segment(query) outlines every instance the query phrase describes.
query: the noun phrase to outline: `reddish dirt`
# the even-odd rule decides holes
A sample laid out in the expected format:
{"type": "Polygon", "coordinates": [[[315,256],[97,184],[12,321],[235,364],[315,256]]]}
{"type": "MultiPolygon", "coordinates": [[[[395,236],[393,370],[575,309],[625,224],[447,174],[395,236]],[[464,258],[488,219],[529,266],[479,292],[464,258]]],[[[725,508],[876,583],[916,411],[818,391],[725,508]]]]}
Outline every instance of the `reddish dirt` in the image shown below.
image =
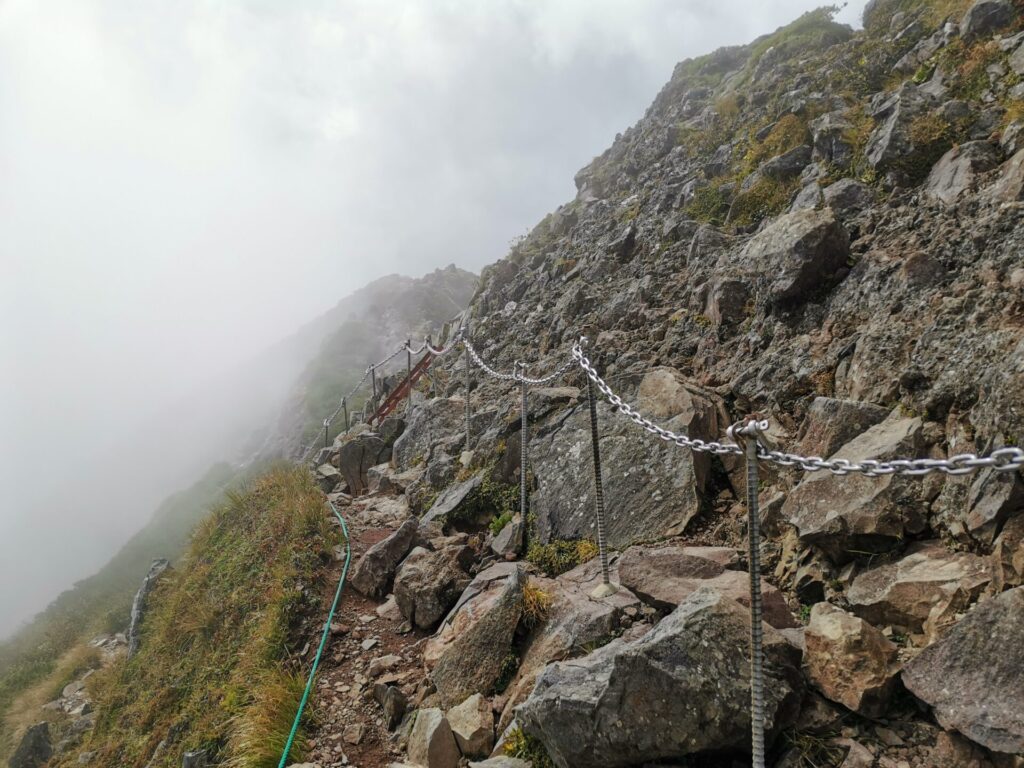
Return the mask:
{"type": "MultiPolygon", "coordinates": [[[[357,766],[361,768],[383,768],[402,759],[402,751],[387,728],[381,708],[371,695],[375,682],[396,684],[412,703],[423,676],[419,644],[428,634],[420,630],[405,631],[409,625],[396,613],[392,616],[379,616],[377,610],[383,603],[366,598],[347,585],[338,608],[311,702],[311,711],[315,713],[312,752],[309,759],[323,768],[339,766],[357,766]],[[373,660],[390,655],[401,656],[401,662],[371,678],[369,667],[373,660]],[[372,640],[376,641],[372,648],[364,649],[361,644],[372,640]],[[361,726],[362,731],[357,740],[354,732],[361,726]]],[[[361,530],[349,519],[353,566],[368,548],[390,534],[391,529],[375,528],[361,530]]],[[[332,599],[334,581],[329,587],[332,599]]]]}

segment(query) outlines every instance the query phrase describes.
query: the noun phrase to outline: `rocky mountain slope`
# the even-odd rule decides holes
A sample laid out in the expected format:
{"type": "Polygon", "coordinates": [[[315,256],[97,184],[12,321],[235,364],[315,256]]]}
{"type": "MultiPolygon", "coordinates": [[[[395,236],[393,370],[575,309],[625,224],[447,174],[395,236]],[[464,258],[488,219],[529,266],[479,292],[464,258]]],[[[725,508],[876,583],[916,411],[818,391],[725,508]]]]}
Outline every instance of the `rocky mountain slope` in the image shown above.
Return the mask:
{"type": "MultiPolygon", "coordinates": [[[[578,197],[546,218],[508,257],[486,270],[472,305],[473,341],[487,362],[506,372],[520,359],[534,376],[556,369],[579,334],[589,336],[588,353],[616,392],[667,428],[718,441],[728,425],[754,412],[769,420],[771,448],[850,460],[954,456],[1020,444],[1024,423],[1024,265],[1024,189],[1022,8],[999,0],[960,2],[872,2],[857,33],[817,11],[754,43],[682,63],[643,119],[577,176],[578,197]]],[[[467,759],[494,766],[749,765],[748,613],[742,466],[734,459],[690,453],[645,433],[603,401],[598,407],[615,596],[595,600],[593,487],[585,383],[578,373],[529,393],[530,515],[516,516],[520,450],[518,390],[474,372],[471,451],[466,452],[461,361],[451,361],[449,390],[388,427],[390,438],[355,430],[322,455],[321,482],[348,508],[356,527],[383,538],[358,561],[352,584],[381,608],[352,633],[387,644],[403,632],[431,632],[423,643],[388,654],[352,642],[335,661],[351,674],[320,689],[332,723],[317,734],[313,756],[320,766],[339,765],[377,744],[396,761],[433,768],[467,759]],[[353,462],[354,445],[391,443],[372,468],[353,462]]],[[[766,464],[762,468],[769,764],[779,766],[1013,766],[1024,761],[1023,658],[1012,639],[1022,630],[1024,489],[1019,472],[982,471],[960,476],[837,476],[766,464]]]]}
{"type": "MultiPolygon", "coordinates": [[[[771,423],[765,442],[789,452],[846,459],[938,458],[1020,444],[1024,433],[1024,143],[1024,8],[1007,0],[874,0],[859,32],[834,23],[828,10],[813,12],[765,38],[680,64],[645,116],[576,176],[578,193],[484,273],[470,309],[473,344],[490,364],[506,372],[520,359],[533,376],[557,369],[580,334],[588,337],[587,353],[616,392],[662,426],[704,440],[721,440],[728,426],[755,412],[771,423]]],[[[330,629],[333,644],[316,688],[305,766],[507,767],[750,766],[749,608],[743,466],[734,457],[692,453],[641,430],[606,402],[597,404],[614,594],[595,598],[599,576],[586,382],[578,371],[528,393],[529,514],[519,515],[521,424],[518,386],[474,372],[470,393],[464,390],[461,356],[437,364],[435,397],[424,392],[402,416],[340,434],[317,456],[316,481],[349,520],[355,556],[346,611],[330,629]],[[464,421],[467,396],[472,416],[468,446],[464,421]]],[[[765,462],[761,469],[768,765],[908,768],[1024,766],[1024,513],[1021,472],[871,477],[808,472],[765,462]]],[[[196,745],[216,764],[228,737],[186,743],[162,725],[142,741],[144,714],[122,701],[99,716],[134,728],[133,764],[172,765],[196,745]]],[[[290,626],[291,669],[304,671],[317,629],[312,616],[290,626]]],[[[112,756],[99,725],[88,741],[63,753],[60,766],[112,756]]],[[[255,719],[267,754],[245,765],[274,765],[283,734],[277,724],[255,719]]],[[[323,600],[334,588],[323,573],[323,600]]]]}

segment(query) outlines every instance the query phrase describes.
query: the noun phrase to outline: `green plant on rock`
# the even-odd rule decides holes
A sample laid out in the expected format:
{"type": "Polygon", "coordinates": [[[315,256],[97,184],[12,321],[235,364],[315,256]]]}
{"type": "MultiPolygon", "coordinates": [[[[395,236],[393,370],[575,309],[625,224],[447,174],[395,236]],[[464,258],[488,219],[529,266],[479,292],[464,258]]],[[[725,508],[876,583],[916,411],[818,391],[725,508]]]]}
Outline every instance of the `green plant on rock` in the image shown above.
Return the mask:
{"type": "Polygon", "coordinates": [[[513,514],[511,511],[506,511],[494,517],[489,524],[489,528],[493,536],[497,536],[506,525],[512,520],[513,514]]]}
{"type": "Polygon", "coordinates": [[[786,209],[799,186],[799,178],[785,182],[761,176],[748,190],[737,195],[730,209],[729,222],[738,227],[747,227],[760,222],[766,218],[777,215],[786,209]]]}
{"type": "Polygon", "coordinates": [[[527,560],[536,565],[548,576],[558,576],[597,556],[598,550],[596,543],[588,539],[568,540],[560,540],[556,539],[547,544],[531,543],[527,551],[527,560]]]}
{"type": "Polygon", "coordinates": [[[700,187],[695,191],[690,202],[686,207],[686,213],[693,219],[717,225],[723,224],[729,209],[729,199],[722,189],[720,183],[713,183],[706,186],[700,187]]]}
{"type": "Polygon", "coordinates": [[[531,580],[526,583],[523,592],[523,623],[527,629],[531,629],[544,622],[548,617],[554,600],[550,594],[539,587],[531,580]]]}
{"type": "Polygon", "coordinates": [[[500,694],[504,692],[514,679],[518,670],[520,661],[517,655],[513,653],[509,653],[502,661],[494,687],[495,693],[500,694]]]}
{"type": "Polygon", "coordinates": [[[517,727],[510,732],[506,738],[503,748],[504,752],[507,756],[516,758],[526,761],[535,768],[555,768],[555,764],[548,754],[543,744],[538,739],[525,733],[522,729],[517,727]]]}

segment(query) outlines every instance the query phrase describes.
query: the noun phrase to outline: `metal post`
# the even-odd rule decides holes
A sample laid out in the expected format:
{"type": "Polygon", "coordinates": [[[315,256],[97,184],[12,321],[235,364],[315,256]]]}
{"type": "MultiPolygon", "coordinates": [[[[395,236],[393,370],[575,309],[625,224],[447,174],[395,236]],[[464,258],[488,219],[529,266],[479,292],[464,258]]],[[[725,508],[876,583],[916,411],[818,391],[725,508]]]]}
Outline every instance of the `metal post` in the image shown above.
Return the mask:
{"type": "Polygon", "coordinates": [[[350,429],[349,415],[347,405],[347,398],[343,398],[341,403],[344,414],[346,432],[350,429]]]}
{"type": "Polygon", "coordinates": [[[325,448],[329,447],[329,431],[330,421],[326,417],[323,421],[324,433],[324,446],[325,448]]]}
{"type": "Polygon", "coordinates": [[[470,388],[471,384],[470,375],[470,356],[467,346],[464,350],[465,384],[465,451],[471,450],[471,427],[470,423],[471,419],[470,388]]]}
{"type": "Polygon", "coordinates": [[[605,531],[605,516],[602,475],[600,456],[596,401],[593,382],[587,377],[590,422],[592,439],[595,486],[597,530],[599,553],[602,575],[602,583],[591,593],[593,597],[600,598],[609,596],[617,591],[616,586],[611,583],[609,573],[605,531]]]}
{"type": "MultiPolygon", "coordinates": [[[[527,385],[525,381],[521,381],[521,431],[520,440],[521,444],[520,491],[521,500],[520,509],[521,519],[524,523],[528,518],[527,508],[528,504],[527,479],[528,467],[528,442],[527,385]]],[[[515,371],[517,375],[525,375],[525,366],[517,361],[515,365],[515,371]]]]}
{"type": "Polygon", "coordinates": [[[413,391],[411,380],[412,365],[411,362],[412,358],[411,347],[411,339],[407,339],[406,343],[407,357],[407,379],[408,387],[407,412],[411,412],[413,391]]]}
{"type": "Polygon", "coordinates": [[[372,383],[372,392],[374,403],[376,403],[377,393],[377,380],[375,367],[372,364],[370,367],[372,383]]]}
{"type": "Polygon", "coordinates": [[[745,436],[744,446],[746,461],[746,486],[748,517],[749,572],[750,582],[751,646],[750,674],[751,684],[751,712],[752,768],[765,768],[764,730],[765,714],[763,666],[763,642],[759,520],[758,497],[759,482],[757,461],[758,439],[759,432],[767,427],[767,422],[749,421],[736,431],[737,435],[745,436]]]}

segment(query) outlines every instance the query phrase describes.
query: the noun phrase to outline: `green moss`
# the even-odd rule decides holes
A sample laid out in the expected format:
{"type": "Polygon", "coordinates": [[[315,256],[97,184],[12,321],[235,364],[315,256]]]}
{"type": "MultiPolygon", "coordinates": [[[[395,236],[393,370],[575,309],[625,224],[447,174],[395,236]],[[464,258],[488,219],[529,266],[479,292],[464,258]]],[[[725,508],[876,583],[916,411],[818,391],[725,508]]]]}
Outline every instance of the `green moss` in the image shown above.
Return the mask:
{"type": "Polygon", "coordinates": [[[748,190],[737,195],[730,211],[729,222],[738,227],[745,227],[758,223],[766,218],[780,213],[786,209],[799,185],[799,178],[784,182],[762,176],[748,190]]]}
{"type": "Polygon", "coordinates": [[[497,515],[490,523],[489,528],[493,536],[497,536],[506,525],[512,520],[513,514],[510,510],[497,515]]]}
{"type": "Polygon", "coordinates": [[[518,670],[520,661],[518,657],[513,653],[509,653],[503,660],[499,670],[498,676],[494,687],[495,693],[500,694],[504,692],[514,679],[518,670]]]}
{"type": "Polygon", "coordinates": [[[714,183],[698,188],[695,192],[692,199],[685,209],[687,214],[693,219],[717,225],[724,223],[729,209],[729,199],[722,190],[720,183],[714,183]]]}
{"type": "Polygon", "coordinates": [[[520,492],[518,486],[501,482],[495,478],[494,466],[490,466],[482,470],[483,478],[479,487],[470,494],[458,508],[448,515],[445,522],[449,524],[475,524],[496,516],[501,517],[508,514],[510,520],[518,506],[520,492]]]}
{"type": "Polygon", "coordinates": [[[538,566],[549,576],[556,576],[594,558],[598,553],[597,545],[593,541],[586,539],[577,540],[555,540],[547,544],[531,543],[527,552],[527,560],[538,566]]]}
{"type": "Polygon", "coordinates": [[[526,761],[535,768],[556,768],[555,764],[548,754],[544,746],[538,739],[525,733],[522,729],[517,727],[508,734],[503,748],[506,755],[526,761]]]}

